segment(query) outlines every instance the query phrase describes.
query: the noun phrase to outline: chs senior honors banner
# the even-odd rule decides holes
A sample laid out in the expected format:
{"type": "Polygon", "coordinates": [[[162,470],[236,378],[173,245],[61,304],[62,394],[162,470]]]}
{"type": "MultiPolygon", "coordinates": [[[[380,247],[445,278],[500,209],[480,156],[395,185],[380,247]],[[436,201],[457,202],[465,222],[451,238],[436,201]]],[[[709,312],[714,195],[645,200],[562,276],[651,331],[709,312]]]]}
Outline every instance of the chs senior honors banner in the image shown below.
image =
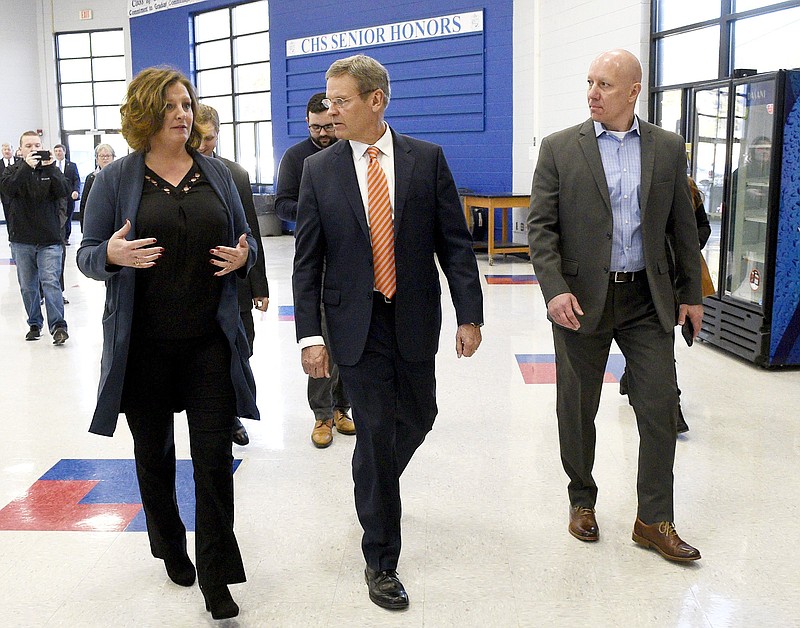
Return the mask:
{"type": "Polygon", "coordinates": [[[468,33],[481,32],[483,28],[483,11],[469,12],[375,26],[290,40],[286,41],[286,56],[290,57],[311,54],[316,54],[364,47],[406,42],[415,40],[454,36],[468,33]]]}

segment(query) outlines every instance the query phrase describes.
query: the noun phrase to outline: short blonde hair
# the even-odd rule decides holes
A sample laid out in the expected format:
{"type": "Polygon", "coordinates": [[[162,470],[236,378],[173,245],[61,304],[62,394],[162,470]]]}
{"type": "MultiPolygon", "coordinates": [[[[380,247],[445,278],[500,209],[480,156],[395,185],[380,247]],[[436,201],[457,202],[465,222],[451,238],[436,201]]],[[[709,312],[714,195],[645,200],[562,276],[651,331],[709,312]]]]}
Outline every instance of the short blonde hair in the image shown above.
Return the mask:
{"type": "MultiPolygon", "coordinates": [[[[150,140],[162,127],[165,116],[166,98],[167,89],[175,83],[180,83],[186,88],[191,100],[193,119],[197,114],[198,101],[194,87],[188,79],[176,69],[167,67],[151,67],[143,70],[130,82],[125,99],[120,109],[122,119],[121,128],[123,136],[132,149],[145,152],[151,149],[150,140]]],[[[196,149],[200,145],[201,135],[193,124],[186,146],[196,149]]]]}
{"type": "Polygon", "coordinates": [[[220,121],[218,113],[216,109],[206,104],[200,103],[198,106],[198,110],[194,123],[204,131],[208,130],[209,126],[213,128],[215,132],[219,133],[220,127],[220,121]]]}

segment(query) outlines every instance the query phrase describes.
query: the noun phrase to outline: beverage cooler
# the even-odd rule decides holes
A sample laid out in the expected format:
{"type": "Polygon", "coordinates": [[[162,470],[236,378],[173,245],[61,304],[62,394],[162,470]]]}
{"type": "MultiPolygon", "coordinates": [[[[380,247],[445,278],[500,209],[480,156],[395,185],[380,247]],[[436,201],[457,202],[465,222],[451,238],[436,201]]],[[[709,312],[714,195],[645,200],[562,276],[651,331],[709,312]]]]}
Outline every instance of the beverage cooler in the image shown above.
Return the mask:
{"type": "Polygon", "coordinates": [[[712,227],[712,236],[703,251],[717,292],[704,300],[705,312],[700,338],[761,366],[774,367],[800,364],[800,70],[782,71],[711,83],[693,89],[691,142],[692,175],[705,197],[705,205],[712,227]]]}

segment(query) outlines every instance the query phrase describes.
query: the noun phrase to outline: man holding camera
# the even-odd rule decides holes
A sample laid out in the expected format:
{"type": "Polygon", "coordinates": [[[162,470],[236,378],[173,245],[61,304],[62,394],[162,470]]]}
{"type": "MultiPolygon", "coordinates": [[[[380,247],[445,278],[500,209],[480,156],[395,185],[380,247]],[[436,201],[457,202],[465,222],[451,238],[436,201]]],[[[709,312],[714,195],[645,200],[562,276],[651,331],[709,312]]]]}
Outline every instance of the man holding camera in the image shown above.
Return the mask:
{"type": "Polygon", "coordinates": [[[52,152],[42,149],[40,137],[35,131],[27,131],[19,138],[22,160],[5,169],[0,180],[0,191],[11,200],[8,215],[8,236],[17,271],[23,302],[27,311],[29,330],[24,339],[31,341],[39,339],[44,322],[41,309],[39,285],[44,295],[48,326],[55,345],[63,345],[68,338],[60,280],[63,251],[62,229],[59,217],[59,200],[69,195],[70,189],[65,177],[55,165],[52,152]]]}

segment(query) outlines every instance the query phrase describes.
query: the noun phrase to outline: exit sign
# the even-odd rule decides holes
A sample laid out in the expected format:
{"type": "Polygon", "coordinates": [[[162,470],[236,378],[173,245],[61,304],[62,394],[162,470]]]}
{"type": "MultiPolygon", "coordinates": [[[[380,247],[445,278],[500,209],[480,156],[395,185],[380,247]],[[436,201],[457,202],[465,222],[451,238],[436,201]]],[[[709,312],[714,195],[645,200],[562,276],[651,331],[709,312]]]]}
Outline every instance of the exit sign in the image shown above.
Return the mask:
{"type": "Polygon", "coordinates": [[[84,10],[80,10],[79,13],[79,19],[82,20],[91,20],[92,18],[92,10],[90,9],[86,9],[84,10]]]}

